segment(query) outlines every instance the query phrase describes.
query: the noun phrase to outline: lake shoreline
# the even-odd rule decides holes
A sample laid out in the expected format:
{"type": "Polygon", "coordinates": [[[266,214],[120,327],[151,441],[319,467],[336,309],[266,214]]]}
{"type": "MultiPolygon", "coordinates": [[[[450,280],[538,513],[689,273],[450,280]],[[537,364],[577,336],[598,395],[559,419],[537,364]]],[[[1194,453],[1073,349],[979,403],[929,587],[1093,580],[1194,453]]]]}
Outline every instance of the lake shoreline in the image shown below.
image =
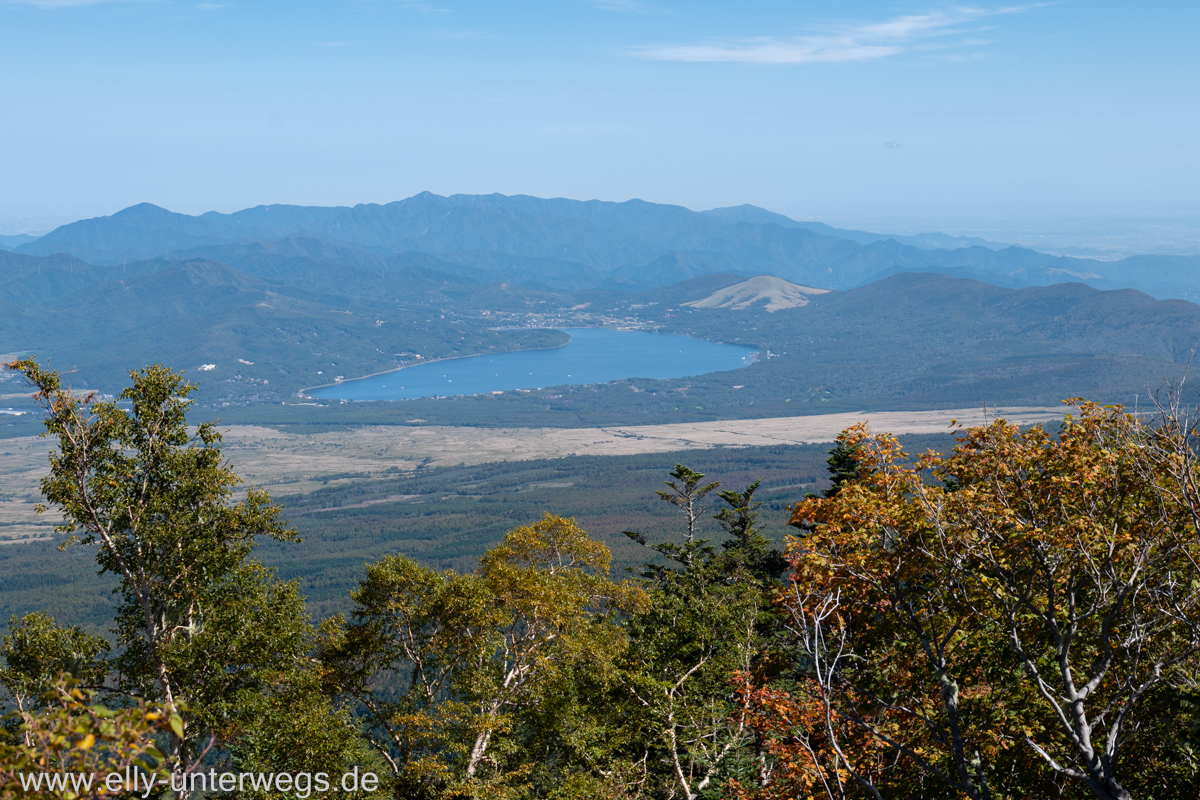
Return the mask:
{"type": "MultiPolygon", "coordinates": [[[[560,349],[569,345],[572,341],[568,333],[568,341],[562,344],[549,347],[529,348],[521,348],[490,353],[482,353],[460,356],[450,356],[433,359],[403,366],[333,383],[304,388],[298,392],[299,396],[309,399],[325,399],[308,396],[309,391],[344,385],[353,381],[358,381],[389,374],[397,373],[403,370],[444,362],[464,360],[484,356],[526,352],[533,352],[560,349]]],[[[513,328],[509,330],[557,330],[567,332],[557,328],[513,328]]],[[[400,398],[404,399],[421,399],[419,398],[400,398]]]]}
{"type": "Polygon", "coordinates": [[[565,333],[569,338],[562,345],[442,358],[377,372],[367,376],[306,388],[302,396],[310,400],[350,402],[396,401],[407,399],[461,397],[519,391],[525,392],[554,387],[593,385],[628,379],[668,380],[744,368],[757,361],[757,348],[705,340],[680,334],[585,327],[540,328],[565,333]]]}

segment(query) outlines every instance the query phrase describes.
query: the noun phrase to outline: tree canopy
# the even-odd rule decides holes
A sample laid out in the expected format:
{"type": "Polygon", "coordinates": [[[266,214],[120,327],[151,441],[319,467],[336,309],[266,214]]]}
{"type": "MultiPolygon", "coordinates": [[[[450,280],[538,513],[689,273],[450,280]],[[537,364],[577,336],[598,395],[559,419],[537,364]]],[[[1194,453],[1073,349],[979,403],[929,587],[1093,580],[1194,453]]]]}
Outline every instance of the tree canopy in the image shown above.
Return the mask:
{"type": "MultiPolygon", "coordinates": [[[[963,430],[951,452],[908,455],[894,438],[859,425],[845,431],[829,454],[830,487],[790,506],[794,535],[762,528],[760,481],[731,489],[680,463],[656,496],[678,509],[676,527],[626,535],[645,547],[645,562],[628,576],[612,575],[610,550],[567,518],[549,514],[513,529],[469,570],[440,570],[398,553],[365,565],[348,614],[312,622],[295,583],[281,580],[253,557],[256,541],[297,539],[271,498],[253,487],[236,496],[239,480],[222,456],[216,426],[187,424],[189,383],[158,365],[131,373],[131,386],[111,402],[71,392],[57,375],[28,360],[14,363],[35,387],[55,449],[42,489],[63,518],[64,547],[94,547],[97,569],[117,576],[119,600],[111,628],[96,635],[36,612],[13,620],[0,648],[5,725],[0,733],[0,799],[20,794],[20,774],[128,769],[157,774],[223,769],[269,772],[371,771],[379,788],[315,796],[389,795],[398,798],[782,800],[786,798],[1076,798],[1172,800],[1193,795],[1200,782],[1200,466],[1194,420],[1176,403],[1152,418],[1077,400],[1057,432],[999,421],[963,430]]],[[[42,796],[73,800],[96,793],[46,783],[42,796]]],[[[254,791],[255,800],[287,793],[254,791]]]]}
{"type": "Polygon", "coordinates": [[[823,719],[827,762],[817,766],[832,784],[847,775],[874,792],[897,781],[934,780],[960,795],[980,800],[1072,784],[1099,798],[1130,798],[1135,784],[1196,785],[1196,764],[1154,745],[1169,721],[1155,715],[1163,694],[1187,695],[1200,649],[1200,538],[1194,432],[1167,413],[1151,424],[1116,407],[1079,402],[1056,436],[1041,428],[1018,429],[1002,420],[965,431],[953,453],[909,459],[892,438],[856,427],[843,434],[841,445],[858,453],[867,470],[830,497],[809,499],[794,509],[794,520],[812,525],[812,532],[791,544],[792,587],[784,606],[811,670],[802,683],[823,719]],[[896,767],[872,755],[881,748],[897,755],[896,767]]]}

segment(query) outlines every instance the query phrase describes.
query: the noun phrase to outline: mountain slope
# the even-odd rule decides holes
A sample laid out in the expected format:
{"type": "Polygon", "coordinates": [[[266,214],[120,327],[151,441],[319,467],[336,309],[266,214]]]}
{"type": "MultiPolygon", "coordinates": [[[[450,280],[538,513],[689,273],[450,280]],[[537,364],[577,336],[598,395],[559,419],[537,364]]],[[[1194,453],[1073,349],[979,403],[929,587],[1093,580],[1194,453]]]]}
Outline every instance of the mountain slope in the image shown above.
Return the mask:
{"type": "MultiPolygon", "coordinates": [[[[147,261],[97,268],[67,256],[0,256],[0,352],[33,352],[58,368],[75,369],[75,384],[116,389],[128,368],[158,361],[193,371],[205,404],[287,401],[299,388],[394,368],[418,360],[555,344],[563,335],[531,326],[632,325],[757,347],[765,358],[745,370],[650,385],[649,393],[624,386],[563,390],[564,414],[593,425],[602,408],[614,421],[801,413],[860,403],[914,405],[1045,402],[1076,394],[1125,401],[1179,372],[1200,339],[1200,306],[1184,301],[1160,301],[1134,290],[1100,291],[1077,282],[1017,289],[938,274],[905,272],[847,291],[822,292],[772,276],[745,277],[717,270],[722,257],[672,253],[662,269],[705,268],[683,283],[633,294],[594,289],[556,293],[491,282],[492,271],[447,263],[429,254],[378,254],[301,237],[274,242],[204,246],[246,268],[238,269],[210,258],[147,261]],[[658,387],[690,390],[660,396],[658,387]]],[[[855,255],[854,268],[866,272],[883,258],[910,253],[894,241],[863,246],[769,224],[729,234],[752,241],[764,258],[797,242],[816,266],[828,265],[842,249],[855,255]]],[[[556,424],[555,400],[531,397],[525,406],[507,398],[485,407],[463,399],[404,413],[416,417],[477,423],[498,413],[529,424],[556,424]]],[[[958,253],[986,266],[1012,255],[974,247],[958,253]]],[[[551,258],[541,263],[549,274],[565,263],[551,258]]]]}
{"type": "MultiPolygon", "coordinates": [[[[855,289],[812,296],[807,305],[769,313],[759,304],[744,309],[692,307],[684,314],[647,310],[666,331],[768,349],[772,355],[745,369],[668,383],[657,396],[646,397],[649,387],[626,404],[624,420],[717,419],[744,416],[775,416],[868,408],[923,408],[978,407],[984,404],[1045,405],[1073,396],[1132,405],[1170,380],[1179,381],[1200,338],[1200,305],[1180,300],[1158,300],[1135,290],[1101,291],[1078,283],[1012,289],[936,274],[904,273],[855,289]],[[689,387],[683,396],[671,389],[689,387]]],[[[564,399],[578,404],[588,397],[596,408],[617,403],[627,385],[569,394],[564,399]]],[[[608,424],[610,419],[598,415],[587,418],[590,424],[608,424]]],[[[705,290],[697,285],[691,299],[703,299],[705,290]]],[[[421,416],[435,412],[422,407],[421,416]]]]}
{"type": "MultiPolygon", "coordinates": [[[[240,419],[273,422],[384,423],[399,413],[435,424],[552,427],[621,425],[801,415],[843,411],[1054,405],[1071,396],[1135,405],[1168,380],[1178,382],[1200,334],[1200,306],[1179,300],[1160,301],[1133,290],[1101,291],[1079,284],[1012,289],[936,274],[905,273],[859,288],[813,296],[807,305],[768,313],[760,304],[743,309],[679,307],[716,291],[709,281],[737,283],[731,276],[704,276],[674,287],[607,299],[625,303],[615,314],[626,321],[635,317],[659,330],[759,348],[760,360],[746,368],[664,381],[633,378],[603,385],[560,387],[544,392],[344,406],[308,412],[266,408],[240,419]]],[[[608,310],[598,292],[594,308],[608,310]]]]}
{"type": "MultiPolygon", "coordinates": [[[[202,378],[200,399],[206,403],[280,400],[304,387],[327,382],[336,374],[356,375],[396,368],[398,361],[420,355],[428,359],[562,344],[566,336],[552,330],[491,330],[487,321],[461,317],[450,308],[439,309],[406,275],[388,273],[392,284],[380,287],[378,297],[351,297],[269,281],[216,262],[197,259],[183,262],[139,262],[147,274],[92,283],[76,291],[39,304],[0,301],[0,352],[32,352],[56,368],[72,371],[73,385],[111,390],[123,384],[128,369],[158,362],[189,371],[192,379],[202,378]]],[[[474,292],[484,292],[498,304],[525,302],[498,288],[453,284],[472,303],[474,292]]],[[[454,302],[445,296],[432,298],[453,306],[454,302]]]]}
{"type": "Polygon", "coordinates": [[[68,255],[56,254],[45,257],[39,257],[0,251],[0,299],[23,304],[48,302],[102,281],[120,280],[145,274],[153,269],[135,265],[95,266],[68,255]]]}

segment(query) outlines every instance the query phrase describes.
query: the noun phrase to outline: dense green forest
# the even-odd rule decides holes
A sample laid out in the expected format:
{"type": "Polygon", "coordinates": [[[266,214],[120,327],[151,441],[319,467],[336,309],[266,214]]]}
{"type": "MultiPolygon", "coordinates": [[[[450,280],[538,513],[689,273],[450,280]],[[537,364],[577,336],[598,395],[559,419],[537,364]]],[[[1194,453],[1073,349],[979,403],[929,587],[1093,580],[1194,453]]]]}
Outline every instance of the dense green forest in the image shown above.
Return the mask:
{"type": "MultiPolygon", "coordinates": [[[[1184,798],[1200,784],[1200,697],[1195,678],[1200,649],[1199,440],[1186,409],[1169,403],[1152,422],[1114,407],[1077,402],[1057,432],[995,422],[963,431],[951,446],[910,454],[888,434],[849,428],[826,458],[810,449],[703,454],[724,480],[678,463],[666,475],[636,461],[565,460],[525,464],[523,474],[505,476],[489,466],[407,475],[311,493],[291,506],[297,526],[260,490],[233,502],[237,479],[223,461],[217,428],[187,424],[189,386],[165,367],[146,368],[114,402],[67,393],[57,375],[28,360],[14,365],[36,385],[57,450],[43,486],[46,502],[66,513],[64,553],[81,570],[100,568],[115,589],[107,628],[93,632],[38,611],[12,618],[0,648],[7,720],[0,744],[0,796],[99,797],[101,790],[21,789],[28,774],[134,774],[177,796],[390,796],[398,798],[1027,798],[1184,798]],[[369,550],[373,508],[411,515],[439,495],[500,523],[465,541],[369,550]],[[344,587],[346,564],[329,563],[326,587],[290,580],[272,549],[296,548],[307,520],[328,514],[323,536],[341,527],[359,567],[339,613],[329,594],[307,607],[304,593],[344,587]],[[606,518],[599,480],[655,495],[656,515],[606,518]],[[575,488],[593,496],[575,520],[527,504],[547,488],[575,488]],[[627,570],[614,569],[613,549],[579,524],[588,519],[620,529],[627,570]],[[287,775],[286,785],[237,787],[238,775],[287,775]]],[[[338,549],[328,539],[307,565],[317,568],[338,549]]]]}
{"type": "MultiPolygon", "coordinates": [[[[301,542],[262,542],[255,553],[284,578],[297,580],[315,618],[350,610],[349,592],[361,577],[363,564],[397,552],[438,568],[472,569],[486,550],[500,542],[507,531],[549,512],[572,519],[613,551],[613,569],[620,571],[643,564],[647,554],[620,533],[627,529],[659,531],[665,541],[681,537],[673,512],[653,494],[672,465],[683,461],[727,485],[740,486],[762,480],[760,529],[776,544],[782,543],[789,516],[787,508],[809,492],[826,488],[825,445],[717,449],[625,456],[585,456],[456,467],[426,467],[393,476],[337,475],[329,487],[309,493],[275,495],[286,521],[299,531],[301,542]]],[[[111,619],[110,578],[96,576],[91,553],[75,549],[60,551],[55,541],[0,546],[0,633],[10,617],[37,610],[50,612],[58,619],[97,632],[111,619]]],[[[947,436],[903,436],[906,446],[914,452],[948,449],[954,440],[947,436]]],[[[719,528],[714,520],[706,520],[706,535],[715,536],[719,528]]]]}

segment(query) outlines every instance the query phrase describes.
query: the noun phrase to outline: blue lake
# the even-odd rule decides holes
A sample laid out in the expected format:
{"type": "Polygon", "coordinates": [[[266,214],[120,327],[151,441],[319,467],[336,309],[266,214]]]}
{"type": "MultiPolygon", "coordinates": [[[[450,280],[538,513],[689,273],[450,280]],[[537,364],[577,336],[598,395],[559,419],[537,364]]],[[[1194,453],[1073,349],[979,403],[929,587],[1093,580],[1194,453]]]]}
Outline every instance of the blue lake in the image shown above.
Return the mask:
{"type": "Polygon", "coordinates": [[[571,337],[570,343],[558,348],[456,358],[415,366],[308,391],[310,397],[351,400],[394,400],[438,396],[463,395],[574,384],[596,384],[626,378],[677,378],[740,368],[753,362],[757,350],[739,346],[714,343],[679,335],[583,328],[564,329],[571,337]]]}

